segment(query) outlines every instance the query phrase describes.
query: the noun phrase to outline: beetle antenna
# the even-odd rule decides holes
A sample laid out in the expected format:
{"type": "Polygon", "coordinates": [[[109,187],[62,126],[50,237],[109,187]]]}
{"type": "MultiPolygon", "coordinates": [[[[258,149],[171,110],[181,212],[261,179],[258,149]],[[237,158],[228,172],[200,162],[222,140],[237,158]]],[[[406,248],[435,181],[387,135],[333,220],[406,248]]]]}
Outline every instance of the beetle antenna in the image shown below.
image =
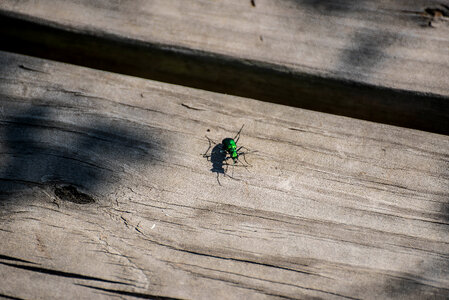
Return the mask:
{"type": "Polygon", "coordinates": [[[244,123],[234,138],[234,139],[237,144],[238,139],[239,141],[240,135],[240,134],[245,124],[244,123]]]}

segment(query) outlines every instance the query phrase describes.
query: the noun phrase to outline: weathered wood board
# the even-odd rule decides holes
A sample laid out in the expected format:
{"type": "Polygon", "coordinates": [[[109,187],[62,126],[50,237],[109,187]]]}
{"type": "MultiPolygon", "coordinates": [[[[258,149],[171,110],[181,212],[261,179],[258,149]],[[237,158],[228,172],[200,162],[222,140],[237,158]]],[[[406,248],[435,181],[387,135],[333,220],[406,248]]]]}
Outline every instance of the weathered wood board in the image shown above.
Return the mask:
{"type": "Polygon", "coordinates": [[[72,62],[98,68],[225,93],[243,96],[364,119],[449,134],[449,4],[445,1],[404,0],[370,1],[330,0],[321,1],[303,0],[234,0],[230,1],[166,0],[101,1],[73,0],[54,1],[50,0],[30,1],[3,0],[0,4],[0,35],[4,38],[3,49],[72,62]]]}
{"type": "Polygon", "coordinates": [[[124,297],[149,298],[154,296],[190,299],[238,299],[301,298],[347,299],[422,298],[445,299],[449,294],[449,137],[182,87],[13,54],[0,51],[0,296],[27,299],[74,298],[81,299],[124,297]],[[217,141],[234,135],[245,124],[238,144],[257,151],[245,156],[252,167],[229,167],[227,177],[220,173],[221,165],[215,156],[214,165],[201,155],[209,148],[205,134],[217,141]]]}

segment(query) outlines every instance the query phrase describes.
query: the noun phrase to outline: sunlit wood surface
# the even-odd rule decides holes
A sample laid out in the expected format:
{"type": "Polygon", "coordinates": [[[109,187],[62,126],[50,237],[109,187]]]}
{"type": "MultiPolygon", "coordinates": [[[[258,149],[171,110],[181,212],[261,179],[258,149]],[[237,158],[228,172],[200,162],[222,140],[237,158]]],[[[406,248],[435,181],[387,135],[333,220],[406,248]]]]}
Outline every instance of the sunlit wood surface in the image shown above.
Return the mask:
{"type": "Polygon", "coordinates": [[[449,137],[203,91],[7,53],[0,53],[0,296],[28,299],[75,298],[80,299],[169,297],[187,299],[305,299],[309,298],[340,299],[364,298],[445,299],[449,294],[449,137]],[[239,164],[229,167],[225,177],[216,156],[212,162],[202,156],[209,146],[205,135],[219,143],[224,137],[233,137],[244,123],[238,145],[252,150],[246,157],[251,166],[246,169],[239,164]]]}
{"type": "Polygon", "coordinates": [[[1,47],[36,55],[118,72],[220,92],[385,123],[449,134],[449,8],[449,3],[418,0],[355,1],[347,0],[229,0],[225,1],[211,0],[136,0],[130,1],[50,0],[28,1],[2,0],[0,4],[1,35],[10,37],[1,47]],[[5,15],[27,23],[6,22],[5,15]]]}

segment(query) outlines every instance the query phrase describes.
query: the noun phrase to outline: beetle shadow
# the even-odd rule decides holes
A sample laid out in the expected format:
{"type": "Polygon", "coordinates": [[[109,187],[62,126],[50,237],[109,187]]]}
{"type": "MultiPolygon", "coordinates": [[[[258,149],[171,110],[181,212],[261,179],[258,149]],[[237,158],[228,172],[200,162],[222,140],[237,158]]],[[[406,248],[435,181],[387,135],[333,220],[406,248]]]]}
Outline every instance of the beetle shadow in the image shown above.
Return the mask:
{"type": "MultiPolygon", "coordinates": [[[[219,179],[219,175],[222,174],[226,177],[226,173],[224,167],[226,159],[226,153],[221,149],[223,148],[221,143],[217,143],[212,149],[210,155],[207,155],[207,150],[203,155],[206,159],[212,163],[212,167],[210,171],[217,174],[217,181],[221,187],[221,183],[219,179]]],[[[211,142],[211,140],[208,141],[211,142]]]]}
{"type": "MultiPolygon", "coordinates": [[[[226,161],[230,158],[223,149],[223,144],[219,143],[212,148],[210,155],[207,155],[207,151],[202,156],[206,158],[212,163],[212,167],[210,171],[217,174],[217,181],[221,187],[221,183],[219,179],[220,174],[223,174],[223,177],[227,177],[237,181],[241,180],[234,177],[233,174],[231,175],[228,174],[228,167],[231,166],[231,168],[242,166],[247,170],[247,166],[251,165],[244,159],[247,165],[244,165],[241,161],[240,164],[228,164],[226,161]]],[[[256,152],[255,150],[251,152],[256,152]]]]}

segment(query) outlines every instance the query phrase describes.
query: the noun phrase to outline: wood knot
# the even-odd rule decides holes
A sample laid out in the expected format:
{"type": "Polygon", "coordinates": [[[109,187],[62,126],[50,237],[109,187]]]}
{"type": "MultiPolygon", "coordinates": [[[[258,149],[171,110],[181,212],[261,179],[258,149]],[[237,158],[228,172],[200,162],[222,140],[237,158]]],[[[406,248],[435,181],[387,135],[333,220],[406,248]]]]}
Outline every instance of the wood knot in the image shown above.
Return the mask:
{"type": "Polygon", "coordinates": [[[95,201],[92,197],[86,194],[81,192],[75,187],[71,185],[68,185],[60,187],[55,187],[54,193],[59,199],[63,201],[67,201],[79,204],[87,204],[94,203],[95,201]]]}
{"type": "Polygon", "coordinates": [[[449,9],[448,7],[448,11],[442,10],[444,9],[436,8],[426,8],[425,11],[428,15],[435,18],[439,18],[445,16],[445,17],[449,16],[449,9]]]}
{"type": "Polygon", "coordinates": [[[428,21],[428,26],[431,27],[436,27],[433,25],[437,25],[437,24],[448,20],[449,14],[449,6],[441,4],[439,8],[427,8],[423,11],[425,11],[424,15],[431,20],[428,21]]]}

